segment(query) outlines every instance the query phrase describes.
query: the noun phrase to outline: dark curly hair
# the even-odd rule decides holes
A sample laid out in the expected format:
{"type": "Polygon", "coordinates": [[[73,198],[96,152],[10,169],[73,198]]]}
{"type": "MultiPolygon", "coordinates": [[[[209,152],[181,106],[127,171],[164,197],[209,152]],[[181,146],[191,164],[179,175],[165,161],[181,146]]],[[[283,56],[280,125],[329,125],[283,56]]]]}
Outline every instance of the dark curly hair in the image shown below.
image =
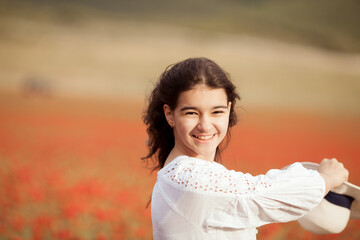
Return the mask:
{"type": "MultiPolygon", "coordinates": [[[[237,123],[237,116],[235,110],[236,99],[240,99],[235,87],[232,83],[229,76],[221,67],[211,60],[203,57],[201,58],[189,58],[167,67],[160,77],[148,100],[148,105],[143,116],[143,120],[147,127],[147,131],[149,138],[147,143],[149,150],[149,154],[141,159],[144,160],[154,160],[154,165],[153,170],[161,169],[174,146],[175,142],[173,130],[167,123],[163,109],[164,104],[168,104],[172,111],[176,108],[179,95],[183,92],[192,89],[199,84],[203,84],[211,88],[223,88],[226,92],[228,100],[231,104],[229,119],[229,128],[233,126],[237,123]]],[[[221,161],[221,153],[230,139],[230,133],[228,128],[227,138],[226,141],[216,148],[216,152],[215,161],[221,161]]]]}

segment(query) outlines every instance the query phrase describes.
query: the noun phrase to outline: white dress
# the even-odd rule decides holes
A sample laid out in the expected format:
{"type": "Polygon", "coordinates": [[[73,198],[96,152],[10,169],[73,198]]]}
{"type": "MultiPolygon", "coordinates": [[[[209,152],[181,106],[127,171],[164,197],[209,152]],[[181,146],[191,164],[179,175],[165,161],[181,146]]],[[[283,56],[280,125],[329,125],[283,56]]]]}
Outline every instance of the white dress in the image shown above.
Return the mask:
{"type": "Polygon", "coordinates": [[[298,219],[317,205],[323,198],[325,191],[324,181],[317,171],[305,169],[300,163],[294,163],[285,170],[270,170],[264,175],[254,176],[226,169],[222,164],[185,156],[179,156],[157,172],[157,179],[152,193],[151,210],[153,229],[153,236],[155,240],[160,240],[221,239],[252,240],[256,239],[257,227],[268,223],[292,221],[298,219]]]}

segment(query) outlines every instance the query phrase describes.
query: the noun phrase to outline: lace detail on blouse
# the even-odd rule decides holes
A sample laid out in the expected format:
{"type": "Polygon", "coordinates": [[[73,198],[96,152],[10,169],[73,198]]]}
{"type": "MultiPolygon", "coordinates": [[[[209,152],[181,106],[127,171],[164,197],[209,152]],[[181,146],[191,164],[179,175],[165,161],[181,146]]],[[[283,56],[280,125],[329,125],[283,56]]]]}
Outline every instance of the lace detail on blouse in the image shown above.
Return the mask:
{"type": "Polygon", "coordinates": [[[211,163],[203,160],[189,158],[193,161],[177,161],[178,159],[172,160],[174,161],[164,168],[164,176],[181,187],[191,191],[209,193],[221,193],[231,195],[236,195],[247,194],[258,191],[264,191],[272,186],[269,180],[265,175],[259,175],[255,177],[251,175],[226,169],[225,167],[215,162],[211,163]]]}

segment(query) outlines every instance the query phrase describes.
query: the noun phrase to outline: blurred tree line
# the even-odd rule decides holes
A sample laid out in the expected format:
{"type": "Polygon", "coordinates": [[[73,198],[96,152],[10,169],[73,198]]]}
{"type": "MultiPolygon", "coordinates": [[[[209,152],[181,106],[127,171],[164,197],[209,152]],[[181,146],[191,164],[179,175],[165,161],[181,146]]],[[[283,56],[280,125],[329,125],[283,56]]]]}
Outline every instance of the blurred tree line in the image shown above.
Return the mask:
{"type": "Polygon", "coordinates": [[[185,0],[179,1],[157,0],[104,0],[100,1],[96,0],[0,0],[0,19],[5,16],[40,14],[46,13],[48,17],[71,24],[90,18],[101,17],[114,18],[114,20],[131,20],[170,24],[193,28],[206,33],[213,32],[231,33],[249,35],[307,45],[314,46],[330,50],[360,53],[360,1],[356,0],[286,0],[185,0]]]}

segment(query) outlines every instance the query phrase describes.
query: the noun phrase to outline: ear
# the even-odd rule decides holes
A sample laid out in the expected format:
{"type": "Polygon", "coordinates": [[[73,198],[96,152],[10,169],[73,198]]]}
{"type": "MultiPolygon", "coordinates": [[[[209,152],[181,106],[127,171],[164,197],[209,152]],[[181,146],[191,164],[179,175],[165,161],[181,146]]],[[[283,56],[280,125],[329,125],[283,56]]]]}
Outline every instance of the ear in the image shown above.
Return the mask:
{"type": "Polygon", "coordinates": [[[170,109],[169,105],[165,104],[164,104],[163,108],[164,112],[164,114],[169,125],[173,128],[175,126],[174,119],[174,112],[170,109]]]}
{"type": "Polygon", "coordinates": [[[229,113],[232,105],[232,102],[230,100],[228,103],[228,109],[229,113]]]}

